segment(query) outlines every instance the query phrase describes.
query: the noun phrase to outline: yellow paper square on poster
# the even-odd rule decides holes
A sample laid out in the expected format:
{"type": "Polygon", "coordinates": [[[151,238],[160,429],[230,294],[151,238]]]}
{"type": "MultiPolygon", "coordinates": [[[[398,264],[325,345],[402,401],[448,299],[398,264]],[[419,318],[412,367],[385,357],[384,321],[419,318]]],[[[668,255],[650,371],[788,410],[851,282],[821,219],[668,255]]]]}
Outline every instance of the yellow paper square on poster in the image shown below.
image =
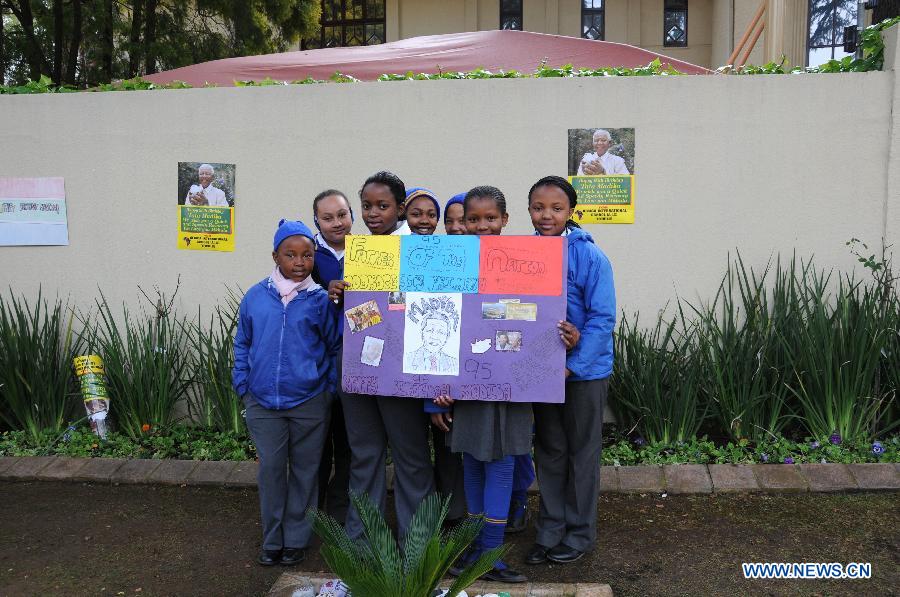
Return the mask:
{"type": "Polygon", "coordinates": [[[179,249],[190,250],[225,251],[234,251],[234,207],[190,206],[178,205],[178,238],[177,245],[179,249]]]}
{"type": "Polygon", "coordinates": [[[634,210],[635,190],[634,175],[583,175],[581,176],[570,176],[569,180],[577,192],[578,200],[573,218],[576,222],[590,224],[598,223],[605,224],[634,224],[634,210]]]}
{"type": "Polygon", "coordinates": [[[344,265],[344,279],[351,285],[349,290],[382,291],[399,291],[401,236],[381,235],[347,235],[344,265]]]}

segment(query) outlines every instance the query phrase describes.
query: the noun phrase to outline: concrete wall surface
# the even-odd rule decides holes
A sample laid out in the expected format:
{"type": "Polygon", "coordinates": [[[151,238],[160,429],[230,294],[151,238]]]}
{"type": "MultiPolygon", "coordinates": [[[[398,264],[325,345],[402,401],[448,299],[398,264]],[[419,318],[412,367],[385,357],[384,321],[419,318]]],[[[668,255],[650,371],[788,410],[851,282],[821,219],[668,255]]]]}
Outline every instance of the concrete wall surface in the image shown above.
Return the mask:
{"type": "MultiPolygon", "coordinates": [[[[819,265],[849,269],[855,264],[844,243],[853,236],[876,246],[888,230],[888,242],[897,242],[898,169],[889,177],[889,164],[899,160],[898,85],[893,71],[842,75],[734,76],[436,81],[0,97],[0,176],[61,176],[65,178],[70,247],[0,247],[0,281],[29,296],[39,285],[88,307],[101,289],[114,302],[141,303],[136,286],[172,291],[180,273],[179,307],[192,312],[220,301],[227,284],[246,288],[271,272],[271,239],[279,217],[300,218],[311,223],[311,200],[317,192],[331,186],[346,191],[359,213],[358,190],[365,177],[380,169],[394,170],[409,186],[426,185],[445,198],[479,184],[495,184],[507,194],[511,218],[506,234],[531,234],[525,196],[532,183],[544,174],[566,174],[567,128],[632,127],[636,129],[636,224],[587,226],[614,265],[620,308],[650,315],[676,297],[712,299],[729,253],[739,248],[748,264],[759,267],[775,253],[815,255],[819,265]],[[236,250],[232,253],[176,250],[177,161],[236,163],[236,250]]],[[[359,217],[353,231],[366,231],[359,217]]]]}

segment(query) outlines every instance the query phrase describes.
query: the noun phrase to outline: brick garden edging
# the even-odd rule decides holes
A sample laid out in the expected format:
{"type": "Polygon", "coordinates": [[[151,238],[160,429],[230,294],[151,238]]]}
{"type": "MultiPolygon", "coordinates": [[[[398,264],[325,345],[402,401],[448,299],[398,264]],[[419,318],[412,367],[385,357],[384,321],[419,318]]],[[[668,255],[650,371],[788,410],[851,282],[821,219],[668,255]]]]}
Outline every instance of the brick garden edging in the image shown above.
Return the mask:
{"type": "MultiPolygon", "coordinates": [[[[900,490],[900,463],[870,463],[866,464],[745,464],[610,466],[601,467],[601,493],[645,493],[700,494],[740,492],[818,492],[900,490]]],[[[255,487],[258,464],[252,461],[198,461],[174,460],[48,457],[32,456],[28,457],[0,457],[0,480],[41,481],[72,481],[81,482],[236,487],[255,487]]],[[[389,466],[387,479],[392,482],[393,470],[389,466]]],[[[536,483],[528,490],[535,494],[538,490],[536,483]]]]}
{"type": "MultiPolygon", "coordinates": [[[[515,585],[477,581],[465,589],[467,594],[471,597],[480,594],[498,593],[503,592],[509,593],[511,597],[613,597],[610,585],[599,583],[529,583],[515,585]]],[[[284,572],[279,578],[268,593],[268,597],[291,597],[296,589],[311,584],[317,588],[325,582],[335,578],[324,573],[314,574],[302,572],[284,572]]],[[[441,586],[445,588],[450,586],[452,579],[445,579],[441,586]]]]}

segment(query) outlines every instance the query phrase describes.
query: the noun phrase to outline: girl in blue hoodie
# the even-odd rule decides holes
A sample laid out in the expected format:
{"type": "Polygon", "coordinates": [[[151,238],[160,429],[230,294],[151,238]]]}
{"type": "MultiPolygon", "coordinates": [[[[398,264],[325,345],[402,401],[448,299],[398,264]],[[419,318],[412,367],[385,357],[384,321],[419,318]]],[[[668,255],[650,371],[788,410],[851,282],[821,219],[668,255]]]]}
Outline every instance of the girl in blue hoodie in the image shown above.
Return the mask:
{"type": "Polygon", "coordinates": [[[263,539],[258,561],[261,565],[291,565],[304,561],[312,527],[305,517],[307,508],[317,508],[317,470],[329,422],[328,377],[339,342],[338,313],[328,299],[327,294],[312,278],[315,250],[314,234],[302,222],[281,220],[273,241],[274,269],[268,277],[249,289],[241,301],[234,345],[233,387],[246,406],[246,422],[259,456],[258,482],[263,539]]]}
{"type": "Polygon", "coordinates": [[[537,234],[548,236],[566,236],[568,240],[568,275],[567,318],[580,332],[579,341],[568,352],[566,362],[566,396],[563,404],[534,403],[535,431],[535,456],[541,495],[536,541],[524,560],[529,564],[539,564],[548,560],[563,564],[579,560],[595,544],[602,436],[603,412],[607,394],[607,381],[613,366],[613,335],[616,308],[612,269],[608,258],[594,243],[593,238],[570,220],[577,202],[576,190],[564,178],[548,175],[536,182],[529,191],[529,212],[537,234]]]}

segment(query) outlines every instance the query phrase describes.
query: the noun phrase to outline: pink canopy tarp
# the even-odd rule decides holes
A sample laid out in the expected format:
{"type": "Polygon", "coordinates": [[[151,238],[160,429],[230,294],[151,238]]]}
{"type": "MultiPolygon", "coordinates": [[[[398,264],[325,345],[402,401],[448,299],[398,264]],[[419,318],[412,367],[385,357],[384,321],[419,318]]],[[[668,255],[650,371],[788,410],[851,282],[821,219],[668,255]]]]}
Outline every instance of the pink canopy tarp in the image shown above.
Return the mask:
{"type": "Polygon", "coordinates": [[[633,46],[624,44],[529,32],[494,30],[418,37],[378,45],[346,48],[332,48],[223,59],[184,67],[150,75],[145,78],[159,84],[180,80],[197,87],[204,84],[231,85],[235,81],[272,79],[280,81],[292,81],[307,78],[326,79],[338,72],[363,80],[373,80],[386,73],[427,73],[465,71],[483,68],[493,71],[503,69],[531,73],[544,61],[551,68],[571,64],[578,68],[621,67],[644,67],[655,59],[685,74],[709,74],[708,69],[633,46]]]}

